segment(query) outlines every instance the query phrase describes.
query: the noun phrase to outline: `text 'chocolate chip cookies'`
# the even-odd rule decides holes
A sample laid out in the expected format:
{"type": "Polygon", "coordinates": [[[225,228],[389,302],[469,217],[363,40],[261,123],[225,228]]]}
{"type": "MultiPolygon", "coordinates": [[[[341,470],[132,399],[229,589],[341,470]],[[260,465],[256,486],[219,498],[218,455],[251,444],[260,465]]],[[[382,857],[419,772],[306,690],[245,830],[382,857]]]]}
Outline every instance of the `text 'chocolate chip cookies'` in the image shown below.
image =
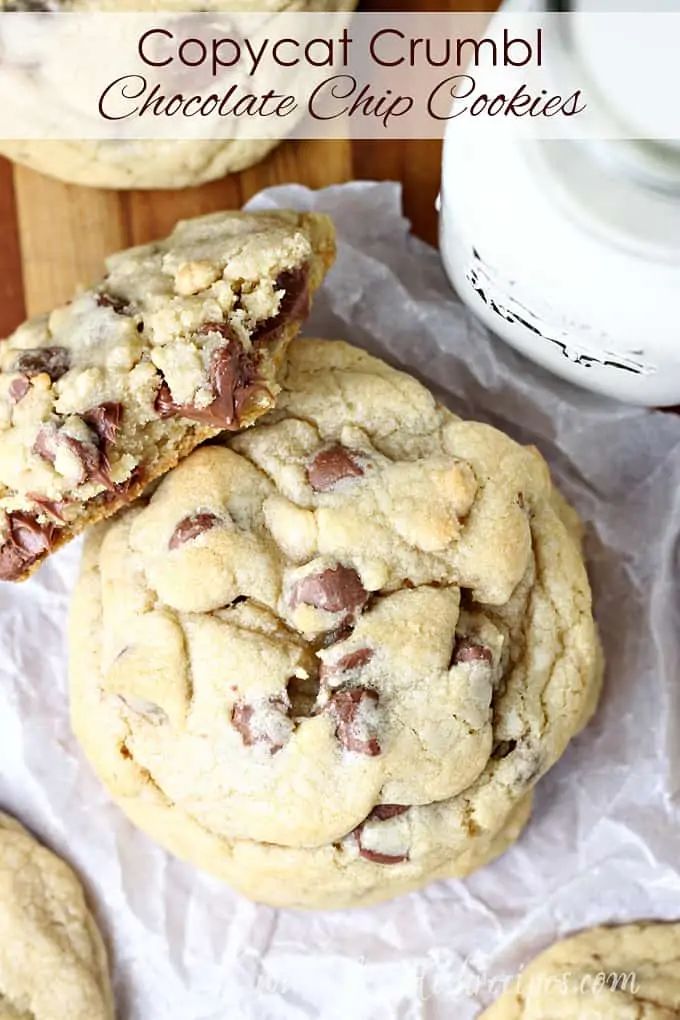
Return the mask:
{"type": "Polygon", "coordinates": [[[277,377],[289,343],[306,316],[311,296],[334,258],[334,232],[330,220],[322,215],[279,212],[256,214],[225,212],[180,222],[168,238],[111,256],[105,279],[53,313],[25,322],[0,347],[0,580],[22,579],[49,553],[93,521],[109,516],[203,441],[221,431],[249,425],[274,404],[278,388],[277,377]]]}
{"type": "Polygon", "coordinates": [[[638,923],[614,927],[601,927],[585,931],[559,942],[537,957],[493,1006],[483,1013],[480,1020],[672,1020],[680,1015],[680,923],[638,923]]]}
{"type": "Polygon", "coordinates": [[[299,340],[292,344],[276,408],[255,428],[195,452],[164,479],[151,498],[94,530],[88,543],[71,623],[71,696],[74,728],[97,772],[130,818],[173,851],[222,877],[255,899],[285,906],[334,907],[378,901],[440,877],[465,875],[497,855],[517,837],[530,812],[532,788],[587,720],[595,706],[600,680],[598,647],[574,514],[554,490],[542,457],[486,425],[458,420],[413,378],[342,342],[299,340]]]}
{"type": "Polygon", "coordinates": [[[114,1014],[105,947],[95,922],[86,904],[80,883],[67,864],[41,845],[15,820],[0,811],[0,1016],[5,1020],[113,1020],[114,1014]]]}

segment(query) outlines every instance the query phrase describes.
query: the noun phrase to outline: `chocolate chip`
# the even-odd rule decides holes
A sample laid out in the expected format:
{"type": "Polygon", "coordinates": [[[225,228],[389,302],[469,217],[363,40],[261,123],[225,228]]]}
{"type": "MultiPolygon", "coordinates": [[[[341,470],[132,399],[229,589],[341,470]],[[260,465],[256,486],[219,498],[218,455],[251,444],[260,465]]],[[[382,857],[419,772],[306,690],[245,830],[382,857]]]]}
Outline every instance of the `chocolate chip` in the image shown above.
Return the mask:
{"type": "Polygon", "coordinates": [[[317,453],[307,468],[307,475],[309,483],[314,490],[320,492],[326,492],[332,490],[341,480],[352,477],[361,477],[365,473],[356,459],[356,454],[339,444],[338,444],[317,453]]]}
{"type": "Polygon", "coordinates": [[[246,352],[237,340],[232,339],[224,346],[218,347],[213,353],[210,364],[209,377],[214,399],[207,407],[199,408],[189,404],[177,404],[166,381],[162,381],[154,402],[155,409],[161,418],[177,415],[220,429],[235,429],[240,427],[241,414],[250,397],[263,386],[258,376],[258,358],[246,352]]]}
{"type": "Polygon", "coordinates": [[[342,746],[347,750],[370,756],[375,756],[381,753],[380,745],[374,734],[374,722],[373,717],[379,698],[378,693],[372,689],[359,687],[352,687],[336,691],[328,702],[327,709],[336,721],[336,736],[342,746]]]}
{"type": "Polygon", "coordinates": [[[257,324],[251,335],[251,340],[254,346],[272,345],[279,341],[284,328],[287,324],[302,322],[309,314],[309,265],[304,265],[285,271],[280,274],[275,282],[275,289],[285,291],[280,300],[278,311],[276,315],[257,324]]]}
{"type": "Polygon", "coordinates": [[[67,500],[56,501],[50,500],[36,493],[28,492],[26,494],[28,498],[46,512],[60,522],[64,522],[63,510],[68,504],[67,500]]]}
{"type": "Polygon", "coordinates": [[[57,437],[56,430],[46,427],[42,427],[38,432],[31,451],[36,454],[49,463],[53,465],[56,458],[56,447],[57,437]]]}
{"type": "Polygon", "coordinates": [[[108,490],[98,495],[99,499],[106,503],[110,503],[114,501],[124,502],[129,500],[134,492],[136,495],[141,486],[144,479],[144,473],[141,466],[137,465],[131,472],[127,479],[123,481],[109,484],[108,490]]]}
{"type": "Polygon", "coordinates": [[[467,637],[460,637],[456,639],[451,665],[457,665],[462,663],[483,662],[491,663],[493,659],[491,651],[488,647],[478,643],[467,637]]]}
{"type": "Polygon", "coordinates": [[[56,381],[68,371],[70,366],[70,356],[68,350],[62,347],[44,347],[27,350],[21,353],[15,361],[13,370],[22,373],[29,378],[44,373],[48,375],[52,382],[56,381]]]}
{"type": "Polygon", "coordinates": [[[41,524],[35,515],[18,511],[7,514],[8,526],[8,536],[0,550],[0,580],[14,580],[19,577],[46,552],[51,549],[56,533],[56,527],[51,524],[41,524]]]}
{"type": "Polygon", "coordinates": [[[174,550],[180,547],[216,525],[219,519],[215,514],[208,512],[200,512],[183,519],[176,527],[169,541],[168,546],[170,550],[174,550]]]}
{"type": "Polygon", "coordinates": [[[345,612],[353,615],[365,606],[369,597],[356,570],[341,565],[332,568],[328,568],[320,573],[307,575],[296,583],[291,594],[291,603],[293,607],[301,603],[307,604],[329,612],[345,612]]]}
{"type": "Polygon", "coordinates": [[[257,706],[243,701],[234,705],[231,718],[232,724],[239,733],[245,745],[265,744],[272,755],[281,750],[293,727],[287,713],[289,707],[281,697],[272,697],[257,706]]]}
{"type": "Polygon", "coordinates": [[[254,710],[253,706],[249,704],[241,702],[233,706],[231,721],[234,727],[240,734],[246,746],[250,746],[256,742],[256,738],[251,730],[250,725],[254,710]]]}
{"type": "Polygon", "coordinates": [[[110,489],[114,486],[110,476],[110,466],[105,452],[93,443],[84,442],[62,432],[59,435],[59,441],[69,448],[81,463],[82,472],[79,484],[90,482],[103,485],[106,489],[110,489]]]}
{"type": "Polygon", "coordinates": [[[237,341],[232,341],[227,346],[216,349],[212,356],[210,377],[215,398],[212,404],[206,410],[209,414],[209,419],[219,427],[229,427],[238,426],[241,411],[248,399],[261,385],[258,381],[257,365],[252,355],[246,353],[237,341]]]}
{"type": "Polygon", "coordinates": [[[409,809],[409,805],[384,804],[376,806],[362,823],[353,830],[360,856],[374,863],[390,865],[403,862],[409,859],[408,853],[400,854],[388,854],[369,849],[363,846],[361,838],[365,824],[374,821],[385,821],[401,815],[409,809]]]}
{"type": "MultiPolygon", "coordinates": [[[[240,427],[242,412],[254,393],[264,386],[259,374],[259,353],[246,352],[229,323],[207,322],[198,331],[199,336],[216,332],[228,341],[213,352],[209,370],[209,379],[215,399],[202,409],[190,404],[179,404],[174,401],[170,388],[164,380],[161,384],[153,406],[161,418],[177,415],[220,429],[235,429],[240,427]]],[[[285,325],[292,321],[301,321],[308,312],[308,266],[282,273],[276,282],[276,288],[284,290],[277,315],[259,324],[252,333],[251,340],[254,347],[273,342],[279,337],[285,325]]]]}
{"type": "Polygon", "coordinates": [[[67,448],[81,463],[81,474],[78,485],[90,481],[103,485],[108,489],[115,487],[110,477],[110,466],[105,447],[114,444],[122,413],[122,404],[106,403],[87,411],[82,417],[93,429],[96,434],[96,442],[83,441],[70,435],[62,429],[58,430],[52,426],[45,426],[39,430],[32,451],[54,466],[58,444],[67,448]]]}
{"type": "Polygon", "coordinates": [[[372,649],[368,648],[360,648],[343,656],[334,663],[324,663],[321,668],[321,680],[330,677],[364,667],[373,657],[374,653],[372,649]]]}
{"type": "Polygon", "coordinates": [[[114,402],[106,402],[90,409],[82,415],[85,422],[93,428],[103,446],[115,444],[124,411],[122,403],[114,402]]]}
{"type": "Polygon", "coordinates": [[[96,301],[97,305],[101,307],[110,307],[116,314],[123,315],[132,315],[131,307],[128,301],[122,297],[105,292],[101,292],[97,294],[96,301]]]}
{"type": "Polygon", "coordinates": [[[181,406],[174,402],[167,382],[163,380],[160,385],[155,398],[154,405],[155,410],[161,418],[165,418],[173,416],[180,411],[181,406]]]}
{"type": "Polygon", "coordinates": [[[409,805],[387,804],[382,804],[376,806],[367,817],[366,821],[377,820],[384,820],[401,815],[409,809],[409,805]]]}
{"type": "Polygon", "coordinates": [[[360,837],[356,837],[359,849],[359,855],[374,863],[389,865],[403,862],[409,859],[408,854],[394,855],[386,854],[364,848],[361,843],[360,837]]]}
{"type": "MultiPolygon", "coordinates": [[[[58,430],[53,426],[43,426],[38,432],[32,450],[43,459],[53,465],[55,464],[58,445],[67,448],[80,462],[81,472],[76,484],[82,485],[89,481],[103,486],[113,495],[124,493],[128,482],[114,483],[110,475],[110,465],[106,450],[106,439],[101,440],[97,436],[97,442],[83,441],[70,435],[62,429],[58,430]]],[[[102,430],[107,429],[112,435],[114,426],[101,424],[102,430]]]]}
{"type": "Polygon", "coordinates": [[[30,388],[30,383],[28,378],[24,375],[20,375],[10,383],[9,390],[9,395],[12,402],[16,404],[19,403],[28,392],[30,388]]]}
{"type": "Polygon", "coordinates": [[[369,648],[361,648],[344,656],[336,663],[334,667],[336,671],[345,672],[366,665],[372,658],[374,654],[373,650],[369,648]]]}
{"type": "Polygon", "coordinates": [[[197,333],[200,336],[206,336],[212,333],[216,333],[223,337],[227,341],[238,341],[238,336],[235,330],[229,323],[223,322],[208,321],[201,326],[197,333]]]}

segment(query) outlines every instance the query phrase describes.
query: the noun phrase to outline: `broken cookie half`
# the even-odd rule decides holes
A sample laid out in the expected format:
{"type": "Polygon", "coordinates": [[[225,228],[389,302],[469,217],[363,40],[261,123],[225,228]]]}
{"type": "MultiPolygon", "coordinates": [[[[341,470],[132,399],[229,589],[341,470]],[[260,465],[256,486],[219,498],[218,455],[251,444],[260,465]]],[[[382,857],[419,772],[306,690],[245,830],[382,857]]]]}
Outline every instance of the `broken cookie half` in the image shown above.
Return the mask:
{"type": "Polygon", "coordinates": [[[118,253],[108,260],[105,279],[50,314],[26,321],[0,347],[0,580],[24,580],[48,554],[95,521],[107,517],[138,496],[147,484],[173,467],[199,444],[223,431],[247,427],[274,405],[279,388],[277,379],[289,343],[308,314],[310,298],[333,261],[335,250],[333,225],[325,215],[278,212],[256,213],[222,212],[179,223],[167,239],[118,253]]]}

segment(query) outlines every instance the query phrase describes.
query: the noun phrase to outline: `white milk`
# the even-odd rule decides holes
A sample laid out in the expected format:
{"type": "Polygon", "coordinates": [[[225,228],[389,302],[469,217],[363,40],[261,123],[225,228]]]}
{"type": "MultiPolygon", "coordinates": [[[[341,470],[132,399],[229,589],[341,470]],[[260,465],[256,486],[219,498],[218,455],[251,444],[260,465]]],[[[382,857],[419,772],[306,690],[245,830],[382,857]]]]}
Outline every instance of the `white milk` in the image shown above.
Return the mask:
{"type": "MultiPolygon", "coordinates": [[[[440,242],[445,266],[459,294],[496,334],[548,369],[576,383],[626,401],[648,405],[680,405],[680,149],[676,143],[521,140],[499,132],[474,132],[452,119],[445,139],[441,197],[440,242]]],[[[668,54],[630,38],[631,60],[627,63],[605,34],[581,39],[577,30],[573,36],[579,59],[597,80],[602,102],[619,121],[625,117],[639,124],[646,114],[643,105],[628,103],[623,81],[626,66],[629,81],[640,73],[658,74],[668,54]]],[[[540,4],[511,0],[504,10],[538,10],[540,4]]],[[[621,0],[615,4],[576,4],[586,9],[624,9],[621,0]]],[[[680,10],[680,2],[654,5],[666,10],[680,10]]]]}

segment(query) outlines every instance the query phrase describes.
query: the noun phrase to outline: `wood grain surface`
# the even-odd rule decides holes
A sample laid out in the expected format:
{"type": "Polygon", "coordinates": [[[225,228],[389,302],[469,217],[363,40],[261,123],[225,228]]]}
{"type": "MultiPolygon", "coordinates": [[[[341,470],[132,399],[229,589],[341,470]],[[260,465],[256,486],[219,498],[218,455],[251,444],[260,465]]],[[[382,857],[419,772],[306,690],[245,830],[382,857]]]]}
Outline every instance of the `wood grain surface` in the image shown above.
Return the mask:
{"type": "MultiPolygon", "coordinates": [[[[111,191],[68,185],[0,159],[0,261],[0,336],[6,336],[24,317],[44,311],[70,297],[77,286],[95,280],[101,274],[103,258],[112,251],[161,236],[180,218],[224,208],[238,208],[258,190],[276,184],[295,182],[314,188],[360,178],[399,180],[403,185],[406,210],[417,233],[434,243],[436,235],[435,199],[439,184],[441,145],[435,141],[302,141],[285,142],[260,164],[205,186],[177,191],[111,191]]],[[[425,2],[391,3],[380,0],[366,0],[359,5],[366,10],[493,10],[498,0],[425,2]]]]}

